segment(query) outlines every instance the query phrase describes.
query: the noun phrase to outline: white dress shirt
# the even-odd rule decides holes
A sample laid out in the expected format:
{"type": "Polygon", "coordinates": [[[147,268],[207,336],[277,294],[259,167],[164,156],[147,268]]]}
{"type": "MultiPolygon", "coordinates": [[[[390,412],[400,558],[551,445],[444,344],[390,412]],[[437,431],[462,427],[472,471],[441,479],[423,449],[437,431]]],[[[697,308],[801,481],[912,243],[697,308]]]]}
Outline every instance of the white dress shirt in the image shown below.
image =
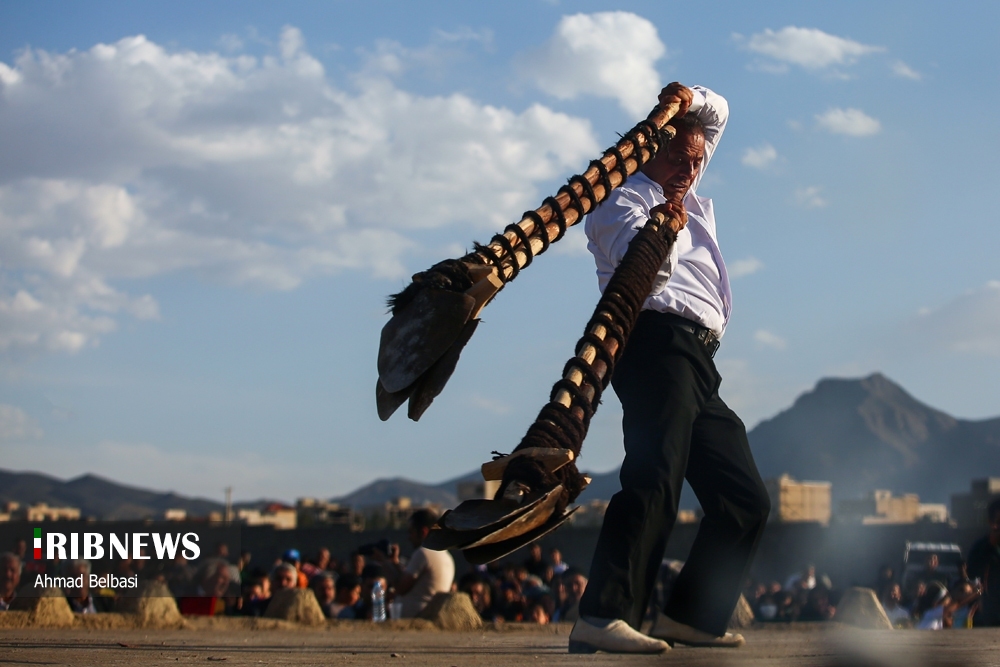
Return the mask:
{"type": "MultiPolygon", "coordinates": [[[[705,150],[700,172],[683,200],[688,216],[688,224],[679,234],[670,255],[660,270],[644,308],[683,316],[713,330],[719,337],[723,334],[731,312],[731,293],[729,279],[718,242],[712,199],[697,196],[696,191],[728,120],[728,104],[724,98],[704,87],[693,86],[694,97],[688,113],[694,113],[705,126],[705,150]]],[[[661,187],[640,171],[634,174],[605,201],[586,218],[585,230],[589,240],[588,248],[595,258],[600,290],[603,291],[637,231],[647,223],[652,208],[667,201],[661,187]]]]}

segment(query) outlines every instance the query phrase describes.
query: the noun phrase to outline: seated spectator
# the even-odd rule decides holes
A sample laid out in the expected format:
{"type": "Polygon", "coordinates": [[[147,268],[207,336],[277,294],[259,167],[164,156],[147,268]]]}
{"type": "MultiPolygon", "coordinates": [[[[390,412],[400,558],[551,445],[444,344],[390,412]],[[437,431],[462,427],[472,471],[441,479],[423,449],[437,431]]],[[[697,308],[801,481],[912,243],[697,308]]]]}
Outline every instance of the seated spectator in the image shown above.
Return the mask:
{"type": "Polygon", "coordinates": [[[351,574],[360,579],[366,564],[366,559],[364,555],[357,551],[351,553],[348,563],[345,564],[346,568],[344,572],[351,574]]]}
{"type": "Polygon", "coordinates": [[[179,601],[180,610],[182,614],[195,615],[206,615],[210,616],[219,615],[236,610],[238,596],[228,597],[231,593],[230,564],[222,558],[210,558],[203,565],[197,578],[197,583],[192,595],[183,597],[179,601]]]}
{"type": "Polygon", "coordinates": [[[459,583],[458,590],[469,595],[473,605],[477,612],[484,621],[489,622],[494,621],[494,616],[492,608],[492,601],[491,588],[485,576],[477,572],[470,572],[462,577],[459,583]]]}
{"type": "Polygon", "coordinates": [[[343,574],[336,580],[334,601],[322,609],[328,618],[353,619],[358,618],[357,609],[361,594],[361,584],[356,576],[349,574],[343,574]]]}
{"type": "Polygon", "coordinates": [[[579,570],[575,568],[569,568],[562,577],[566,590],[566,597],[562,605],[555,613],[555,620],[562,622],[576,622],[579,618],[579,603],[586,588],[588,581],[587,577],[579,570]]]}
{"type": "Polygon", "coordinates": [[[297,588],[299,581],[298,572],[294,565],[288,562],[283,561],[272,570],[271,577],[271,584],[272,596],[283,590],[297,588]]]}
{"type": "Polygon", "coordinates": [[[960,581],[952,589],[950,593],[951,605],[946,611],[946,617],[951,619],[951,628],[964,629],[973,627],[974,614],[980,598],[979,593],[969,581],[960,581]]]}
{"type": "Polygon", "coordinates": [[[550,552],[550,561],[552,565],[554,576],[560,576],[565,573],[569,566],[563,561],[561,552],[559,549],[553,548],[550,552]]]}
{"type": "Polygon", "coordinates": [[[915,627],[918,629],[937,630],[950,626],[950,619],[946,619],[945,612],[950,600],[947,588],[940,581],[934,581],[926,586],[926,591],[918,602],[914,615],[918,619],[915,627]]]}
{"type": "Polygon", "coordinates": [[[901,605],[902,597],[901,588],[898,583],[891,583],[886,588],[884,594],[881,598],[882,605],[890,621],[894,627],[909,627],[912,625],[910,611],[901,605]]]}
{"type": "Polygon", "coordinates": [[[785,590],[795,592],[812,590],[817,584],[815,565],[809,564],[802,572],[791,575],[786,581],[784,587],[785,590]]]}
{"type": "Polygon", "coordinates": [[[523,621],[544,625],[549,624],[554,606],[550,597],[546,596],[542,597],[530,603],[523,621]]]}
{"type": "Polygon", "coordinates": [[[528,559],[524,561],[523,566],[528,574],[536,576],[541,580],[545,575],[546,569],[550,567],[548,562],[544,559],[542,551],[541,545],[536,542],[530,546],[529,555],[528,559]]]}
{"type": "Polygon", "coordinates": [[[166,567],[164,572],[165,580],[170,590],[176,594],[189,591],[194,585],[195,570],[179,551],[171,563],[166,567]]]}
{"type": "Polygon", "coordinates": [[[17,595],[17,590],[20,584],[22,569],[22,560],[16,554],[9,552],[0,553],[0,611],[5,611],[9,609],[10,605],[17,595]]]}
{"type": "Polygon", "coordinates": [[[282,562],[292,565],[296,572],[296,584],[298,588],[308,588],[309,582],[309,578],[302,569],[301,554],[297,549],[289,549],[282,555],[282,562]]]}
{"type": "Polygon", "coordinates": [[[498,616],[507,621],[514,622],[524,621],[525,610],[525,600],[521,592],[519,584],[515,581],[505,580],[500,583],[499,592],[496,609],[498,616]]]}
{"type": "Polygon", "coordinates": [[[270,579],[264,569],[256,568],[244,574],[243,593],[239,613],[246,616],[259,617],[263,616],[270,601],[271,596],[270,579]]]}
{"type": "Polygon", "coordinates": [[[835,614],[835,607],[830,604],[830,591],[824,586],[817,586],[809,591],[806,597],[805,603],[801,609],[798,620],[803,621],[824,621],[831,620],[835,614]]]}
{"type": "Polygon", "coordinates": [[[935,553],[931,553],[927,556],[924,569],[920,572],[919,579],[929,585],[933,582],[938,582],[947,587],[949,580],[948,575],[939,569],[939,556],[935,553]]]}
{"type": "Polygon", "coordinates": [[[887,564],[882,564],[879,568],[876,580],[871,587],[880,599],[884,599],[890,588],[895,582],[894,568],[887,564]]]}
{"type": "Polygon", "coordinates": [[[436,514],[426,509],[418,509],[409,518],[409,540],[415,549],[404,570],[401,564],[398,545],[391,545],[389,555],[376,553],[376,557],[382,560],[386,567],[388,576],[402,604],[402,618],[415,618],[437,593],[451,593],[455,572],[454,558],[446,551],[435,551],[424,548],[423,543],[438,518],[436,514]]]}
{"type": "Polygon", "coordinates": [[[334,602],[336,597],[335,582],[333,575],[328,573],[322,573],[312,578],[311,585],[318,602],[326,617],[331,618],[336,616],[331,614],[330,607],[334,602]]]}
{"type": "Polygon", "coordinates": [[[66,575],[74,581],[79,580],[83,586],[76,588],[67,588],[63,591],[73,612],[84,614],[90,614],[97,613],[93,598],[90,593],[89,584],[89,578],[91,571],[91,565],[89,561],[81,559],[70,561],[66,575]]]}
{"type": "Polygon", "coordinates": [[[322,547],[318,552],[315,558],[302,564],[301,571],[305,573],[311,583],[313,578],[327,571],[330,563],[330,550],[322,547]]]}

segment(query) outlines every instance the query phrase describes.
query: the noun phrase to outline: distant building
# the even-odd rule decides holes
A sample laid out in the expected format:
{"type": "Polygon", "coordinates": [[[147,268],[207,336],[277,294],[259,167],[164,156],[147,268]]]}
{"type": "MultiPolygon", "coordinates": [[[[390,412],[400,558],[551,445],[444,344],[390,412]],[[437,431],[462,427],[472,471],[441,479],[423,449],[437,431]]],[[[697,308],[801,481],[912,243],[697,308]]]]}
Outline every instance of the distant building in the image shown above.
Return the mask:
{"type": "Polygon", "coordinates": [[[19,502],[7,502],[0,509],[0,522],[15,521],[41,522],[45,521],[81,520],[81,509],[73,507],[51,507],[44,503],[40,503],[23,507],[19,502]]]}
{"type": "Polygon", "coordinates": [[[783,523],[812,522],[828,525],[831,517],[831,483],[824,481],[797,481],[786,473],[777,478],[766,480],[765,485],[770,498],[772,507],[770,520],[783,523]]]}
{"type": "Polygon", "coordinates": [[[952,517],[960,528],[981,528],[985,531],[988,527],[988,520],[986,514],[987,507],[994,500],[1000,498],[1000,477],[992,477],[983,479],[973,480],[970,486],[970,492],[966,494],[952,494],[951,499],[952,517]]]}
{"type": "Polygon", "coordinates": [[[241,509],[237,511],[237,519],[248,526],[271,525],[280,530],[288,530],[297,528],[297,509],[277,503],[271,503],[262,510],[250,509],[241,509]]]}
{"type": "Polygon", "coordinates": [[[477,481],[460,482],[456,485],[457,497],[460,502],[477,499],[493,499],[501,484],[501,480],[477,481]]]}
{"type": "Polygon", "coordinates": [[[365,524],[364,516],[356,512],[351,507],[314,498],[299,498],[296,503],[296,507],[298,526],[303,527],[318,525],[345,525],[355,532],[364,530],[365,524]]]}
{"type": "Polygon", "coordinates": [[[915,494],[906,494],[899,496],[894,496],[890,490],[875,490],[863,498],[844,500],[839,503],[837,517],[841,521],[867,525],[915,523],[920,516],[920,509],[919,496],[915,494]]]}
{"type": "Polygon", "coordinates": [[[946,504],[929,504],[921,503],[918,507],[918,520],[927,521],[934,523],[946,523],[950,521],[948,509],[946,504]]]}
{"type": "Polygon", "coordinates": [[[172,508],[164,511],[164,520],[169,521],[185,521],[188,517],[186,509],[172,508]]]}

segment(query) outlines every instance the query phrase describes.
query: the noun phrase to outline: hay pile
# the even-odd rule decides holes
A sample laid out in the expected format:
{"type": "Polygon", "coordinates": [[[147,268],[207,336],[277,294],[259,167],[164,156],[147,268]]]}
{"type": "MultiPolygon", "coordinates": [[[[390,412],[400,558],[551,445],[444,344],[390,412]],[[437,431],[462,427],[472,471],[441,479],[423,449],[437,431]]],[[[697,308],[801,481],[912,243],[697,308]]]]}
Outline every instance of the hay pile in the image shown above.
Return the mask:
{"type": "Polygon", "coordinates": [[[468,594],[459,592],[460,593],[439,593],[435,595],[424,609],[418,614],[418,618],[429,620],[442,630],[453,631],[474,630],[482,628],[483,623],[468,594]]]}
{"type": "Polygon", "coordinates": [[[741,594],[728,625],[729,629],[745,629],[750,627],[754,620],[754,615],[753,610],[744,596],[741,594]]]}
{"type": "Polygon", "coordinates": [[[50,628],[64,628],[73,626],[76,619],[61,589],[57,588],[46,588],[39,592],[38,597],[18,597],[11,603],[11,611],[28,611],[28,621],[31,627],[50,628]]]}
{"type": "Polygon", "coordinates": [[[318,625],[326,623],[326,619],[312,590],[308,589],[287,589],[278,592],[273,596],[266,609],[265,617],[310,625],[318,625]]]}
{"type": "Polygon", "coordinates": [[[846,590],[839,602],[835,616],[833,620],[864,629],[892,629],[893,627],[874,591],[869,588],[853,587],[846,590]]]}
{"type": "Polygon", "coordinates": [[[145,628],[177,628],[183,626],[184,621],[178,609],[176,601],[167,585],[162,582],[150,581],[145,583],[138,597],[120,598],[116,604],[116,610],[128,614],[134,615],[138,627],[145,628]]]}

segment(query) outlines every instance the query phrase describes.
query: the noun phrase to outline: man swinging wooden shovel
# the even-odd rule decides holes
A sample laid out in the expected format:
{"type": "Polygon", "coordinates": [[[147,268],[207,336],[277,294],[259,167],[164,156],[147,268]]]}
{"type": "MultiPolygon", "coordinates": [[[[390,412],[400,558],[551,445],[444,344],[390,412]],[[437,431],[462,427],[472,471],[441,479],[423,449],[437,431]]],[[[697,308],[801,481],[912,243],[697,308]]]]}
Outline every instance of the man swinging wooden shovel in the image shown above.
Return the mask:
{"type": "Polygon", "coordinates": [[[443,516],[427,541],[428,548],[460,548],[471,562],[486,562],[500,557],[558,527],[573,511],[566,509],[587,483],[574,464],[600,394],[614,374],[614,388],[622,403],[626,457],[621,470],[622,490],[611,499],[593,561],[590,582],[580,605],[581,617],[570,636],[570,652],[663,652],[676,642],[701,646],[740,646],[744,638],[725,631],[771,507],[752,458],[743,424],[717,394],[721,380],[713,360],[732,307],[729,281],[717,241],[713,202],[694,193],[702,172],[712,155],[728,119],[728,105],[722,97],[705,88],[690,89],[675,83],[661,91],[659,111],[670,108],[675,138],[665,147],[649,145],[652,153],[624,189],[617,190],[589,215],[587,229],[604,294],[548,402],[513,453],[484,465],[484,477],[502,479],[496,499],[466,502],[443,516]],[[687,477],[706,512],[687,562],[648,636],[638,632],[677,510],[682,482],[687,477]]]}

